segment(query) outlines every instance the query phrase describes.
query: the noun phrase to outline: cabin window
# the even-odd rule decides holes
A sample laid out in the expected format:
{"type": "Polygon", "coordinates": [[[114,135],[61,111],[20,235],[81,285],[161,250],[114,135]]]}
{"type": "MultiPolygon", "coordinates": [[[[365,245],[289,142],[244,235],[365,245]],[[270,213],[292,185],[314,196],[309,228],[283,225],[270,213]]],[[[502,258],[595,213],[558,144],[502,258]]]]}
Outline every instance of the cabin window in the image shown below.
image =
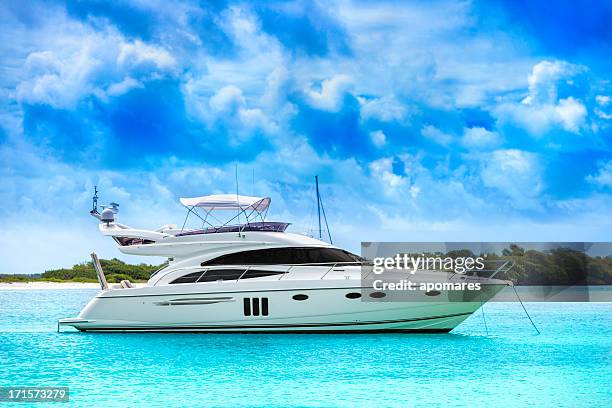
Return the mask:
{"type": "Polygon", "coordinates": [[[170,284],[189,283],[195,283],[201,275],[202,275],[203,271],[196,271],[198,272],[193,272],[180,277],[170,282],[170,284]]]}
{"type": "Polygon", "coordinates": [[[250,270],[246,272],[242,279],[256,278],[268,276],[279,275],[281,275],[285,273],[282,271],[257,270],[254,270],[250,269],[250,270]]]}
{"type": "Polygon", "coordinates": [[[337,264],[346,263],[363,262],[364,259],[347,251],[335,248],[288,247],[290,248],[273,248],[245,251],[223,255],[214,259],[203,262],[201,266],[222,265],[262,265],[285,264],[337,264]]]}
{"type": "Polygon", "coordinates": [[[125,237],[115,236],[114,239],[120,246],[142,245],[143,245],[155,243],[155,241],[147,239],[136,237],[125,237]]]}
{"type": "Polygon", "coordinates": [[[218,269],[214,270],[207,270],[203,276],[197,282],[212,282],[222,280],[236,280],[240,278],[243,274],[246,269],[218,269]]]}
{"type": "Polygon", "coordinates": [[[346,293],[345,297],[349,299],[356,299],[361,298],[361,293],[356,292],[346,293]]]}
{"type": "Polygon", "coordinates": [[[368,295],[372,298],[383,298],[387,295],[383,292],[373,292],[368,295]]]}

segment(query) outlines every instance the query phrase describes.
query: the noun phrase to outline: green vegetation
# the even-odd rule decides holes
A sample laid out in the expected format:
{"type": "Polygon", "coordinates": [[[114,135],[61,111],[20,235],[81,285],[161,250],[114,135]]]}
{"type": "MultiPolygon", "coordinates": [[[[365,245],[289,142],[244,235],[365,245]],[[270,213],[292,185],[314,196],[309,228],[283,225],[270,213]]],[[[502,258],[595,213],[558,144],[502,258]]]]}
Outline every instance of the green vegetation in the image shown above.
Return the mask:
{"type": "MultiPolygon", "coordinates": [[[[450,257],[450,258],[467,257],[475,258],[481,256],[485,258],[485,269],[495,269],[501,265],[503,261],[510,260],[513,266],[506,274],[494,276],[497,278],[511,280],[518,285],[612,285],[612,256],[603,257],[599,256],[593,257],[579,251],[569,248],[557,248],[549,250],[527,250],[512,243],[508,248],[504,249],[501,254],[490,253],[477,255],[469,250],[455,250],[444,253],[426,253],[425,256],[450,257]]],[[[422,254],[411,254],[417,256],[422,254]]]]}
{"type": "Polygon", "coordinates": [[[507,249],[503,249],[502,256],[488,255],[486,259],[510,259],[515,266],[507,273],[507,278],[512,280],[519,285],[608,285],[612,284],[612,257],[590,256],[581,251],[568,248],[558,248],[544,251],[526,250],[513,244],[507,249]]]}
{"type": "MultiPolygon", "coordinates": [[[[45,271],[44,273],[35,275],[14,275],[6,274],[0,275],[0,282],[17,282],[40,281],[63,282],[97,282],[96,272],[91,261],[85,263],[77,264],[70,268],[64,268],[45,271]]],[[[153,272],[166,265],[166,263],[159,265],[150,265],[142,263],[136,265],[128,264],[118,259],[114,258],[110,260],[100,259],[100,263],[109,283],[117,283],[125,279],[135,282],[143,282],[149,279],[153,272]]]]}

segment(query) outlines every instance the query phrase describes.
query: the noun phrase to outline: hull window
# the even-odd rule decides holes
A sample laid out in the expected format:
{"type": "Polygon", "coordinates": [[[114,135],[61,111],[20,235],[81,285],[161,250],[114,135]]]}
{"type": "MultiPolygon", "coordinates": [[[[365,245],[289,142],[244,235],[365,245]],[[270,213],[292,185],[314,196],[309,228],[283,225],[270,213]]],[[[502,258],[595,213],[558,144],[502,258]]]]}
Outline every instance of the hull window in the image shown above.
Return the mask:
{"type": "Polygon", "coordinates": [[[348,293],[344,296],[349,299],[356,299],[361,298],[361,293],[353,292],[349,293],[348,293]]]}
{"type": "Polygon", "coordinates": [[[372,298],[383,298],[387,295],[383,292],[373,292],[368,295],[372,298]]]}
{"type": "Polygon", "coordinates": [[[250,298],[244,298],[243,301],[244,315],[246,316],[250,316],[251,314],[251,307],[250,298]]]}
{"type": "Polygon", "coordinates": [[[303,301],[308,299],[309,298],[308,295],[302,294],[297,294],[292,297],[292,298],[297,301],[303,301]]]}

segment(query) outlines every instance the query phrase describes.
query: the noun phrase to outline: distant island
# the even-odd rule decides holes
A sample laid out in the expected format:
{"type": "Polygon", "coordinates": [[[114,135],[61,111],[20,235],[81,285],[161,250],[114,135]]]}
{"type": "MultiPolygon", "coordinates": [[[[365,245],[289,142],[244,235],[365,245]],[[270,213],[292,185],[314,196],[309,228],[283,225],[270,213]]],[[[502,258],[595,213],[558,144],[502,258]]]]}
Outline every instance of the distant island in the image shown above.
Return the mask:
{"type": "MultiPolygon", "coordinates": [[[[0,274],[0,282],[30,282],[34,281],[55,282],[74,282],[91,283],[98,282],[93,264],[90,260],[89,262],[80,263],[68,268],[48,270],[40,274],[22,274],[18,275],[6,274],[0,274]]],[[[114,258],[109,260],[100,259],[100,263],[105,273],[106,278],[109,283],[118,283],[122,280],[129,280],[132,282],[146,282],[150,277],[153,272],[167,265],[167,263],[163,263],[159,265],[139,264],[128,264],[118,259],[114,258]]]]}

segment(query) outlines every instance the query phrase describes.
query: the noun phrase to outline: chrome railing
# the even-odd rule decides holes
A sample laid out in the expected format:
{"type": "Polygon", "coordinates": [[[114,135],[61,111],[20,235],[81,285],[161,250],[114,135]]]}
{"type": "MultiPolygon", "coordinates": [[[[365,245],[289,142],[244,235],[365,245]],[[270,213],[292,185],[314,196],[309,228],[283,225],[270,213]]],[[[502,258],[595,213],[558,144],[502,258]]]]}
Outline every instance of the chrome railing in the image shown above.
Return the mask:
{"type": "MultiPolygon", "coordinates": [[[[312,264],[303,264],[281,265],[275,264],[265,265],[261,264],[253,265],[220,265],[202,268],[197,266],[180,268],[172,272],[183,271],[183,275],[177,275],[175,279],[188,274],[201,270],[202,272],[194,283],[202,283],[202,280],[210,270],[211,273],[216,270],[231,269],[240,269],[244,268],[244,270],[238,278],[234,279],[220,279],[216,281],[225,281],[223,280],[238,282],[243,279],[248,272],[253,270],[257,270],[273,272],[278,272],[278,281],[283,279],[296,268],[303,267],[327,266],[329,263],[312,264]]],[[[328,274],[336,269],[336,271],[344,271],[335,268],[343,266],[357,266],[363,264],[360,262],[338,262],[333,264],[323,272],[319,278],[321,280],[325,278],[328,274]]],[[[274,274],[269,276],[261,276],[264,277],[273,278],[274,274]]],[[[305,272],[303,273],[312,273],[313,271],[305,272]]]]}

